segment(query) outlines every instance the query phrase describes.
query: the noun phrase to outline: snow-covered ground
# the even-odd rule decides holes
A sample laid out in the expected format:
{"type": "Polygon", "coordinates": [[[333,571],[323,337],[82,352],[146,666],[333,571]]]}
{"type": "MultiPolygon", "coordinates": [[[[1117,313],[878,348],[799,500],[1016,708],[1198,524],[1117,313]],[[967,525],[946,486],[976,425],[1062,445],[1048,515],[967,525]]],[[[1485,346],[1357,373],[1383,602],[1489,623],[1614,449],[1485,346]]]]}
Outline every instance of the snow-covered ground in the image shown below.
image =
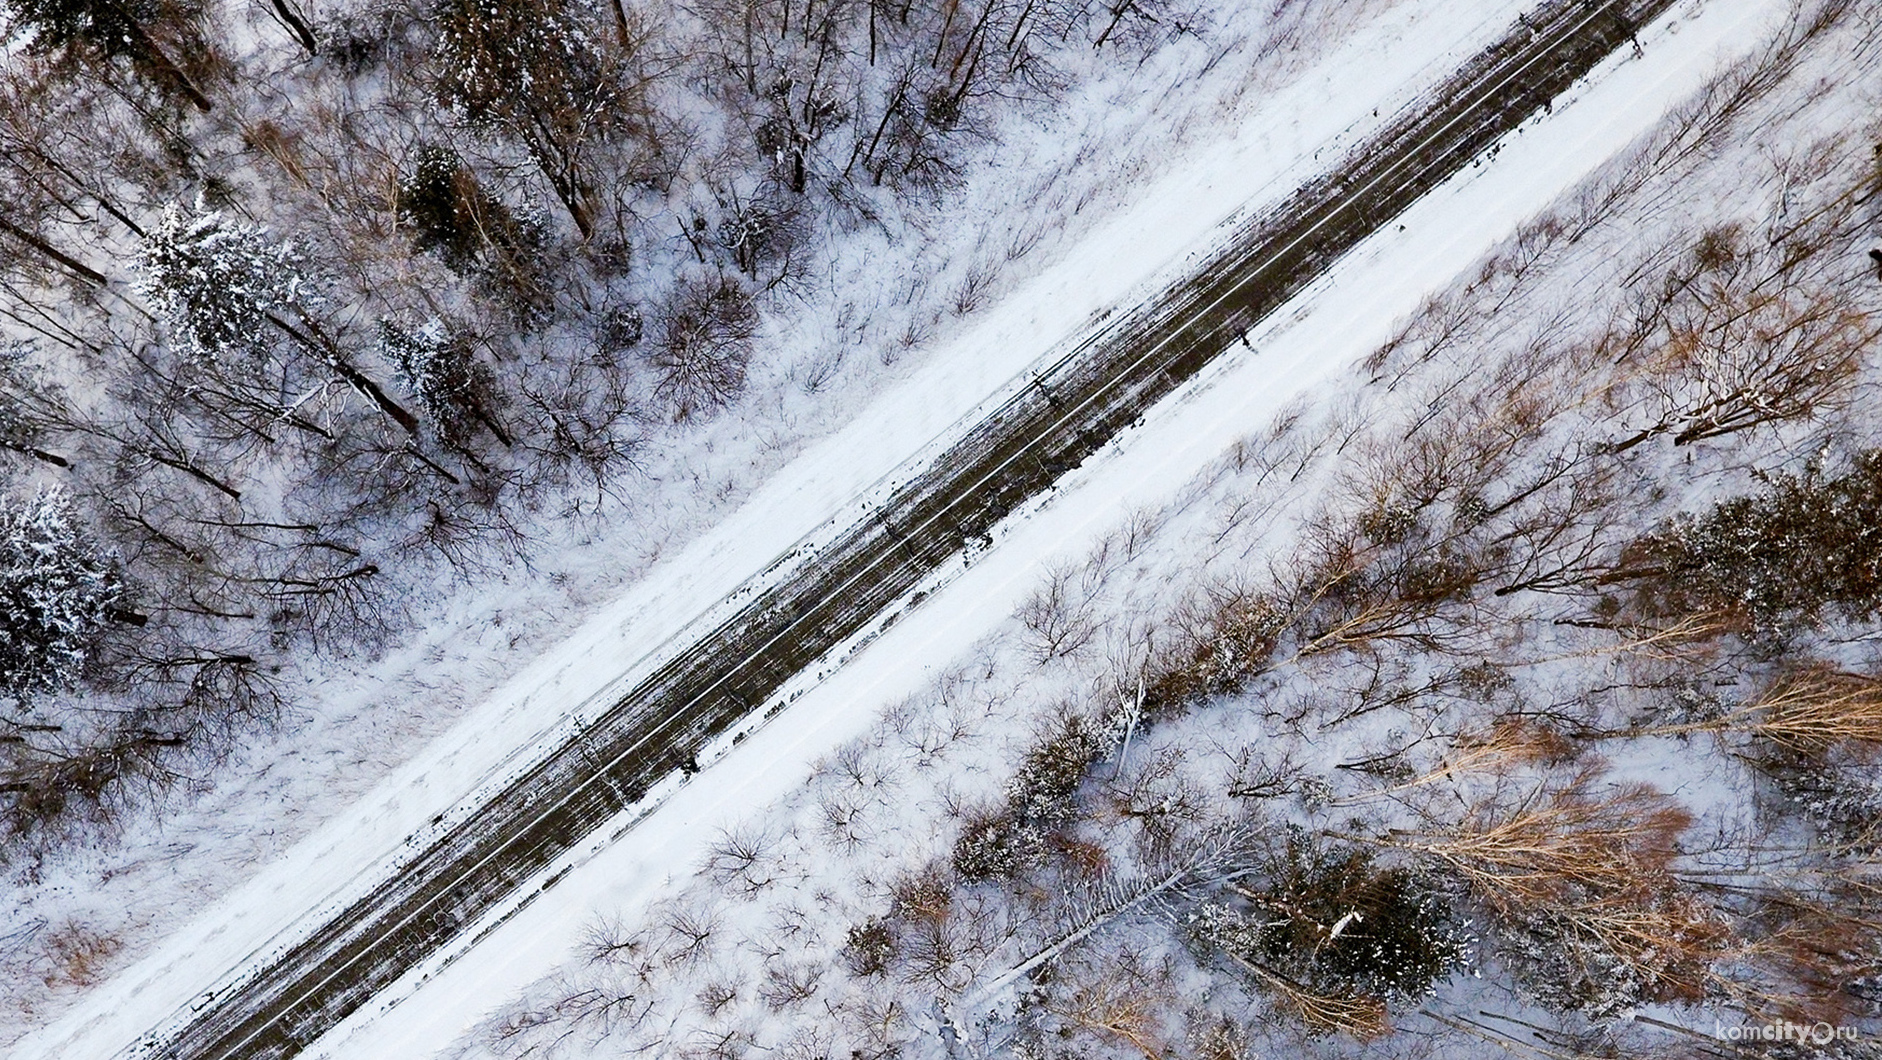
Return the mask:
{"type": "MultiPolygon", "coordinates": [[[[1129,303],[1181,269],[1223,217],[1286,191],[1337,143],[1350,143],[1392,105],[1498,32],[1520,5],[1455,10],[1458,5],[1410,5],[1324,62],[1290,92],[1265,99],[1242,119],[1240,135],[1206,146],[1053,269],[1017,291],[846,430],[801,455],[722,526],[657,567],[641,585],[492,696],[423,755],[123,975],[108,981],[52,1028],[21,1043],[23,1056],[103,1056],[179,1008],[223,971],[279,943],[297,919],[369,884],[436,813],[467,813],[477,790],[518,769],[514,747],[537,748],[656,660],[714,601],[887,482],[910,452],[929,451],[1037,360],[1050,338],[1070,335],[1104,306],[1129,303]]],[[[522,986],[568,959],[597,915],[640,909],[700,861],[719,831],[796,788],[817,760],[876,721],[878,709],[918,690],[1007,617],[1035,585],[1040,565],[1083,554],[1130,510],[1157,506],[1240,436],[1389,337],[1392,323],[1645,127],[1713,70],[1722,54],[1753,45],[1778,4],[1718,4],[1643,35],[1644,57],[1619,59],[1579,101],[1528,127],[1491,162],[1447,186],[1404,218],[1405,229],[1379,236],[1253,339],[1258,353],[1228,356],[1114,449],[1008,525],[996,547],[864,648],[855,658],[613,843],[440,972],[434,962],[320,1044],[325,1056],[403,1056],[435,1053],[522,986]]]]}
{"type": "Polygon", "coordinates": [[[1256,352],[1231,354],[1043,502],[1016,516],[989,549],[751,739],[742,742],[615,842],[587,857],[542,898],[496,927],[463,955],[443,955],[319,1043],[319,1056],[432,1055],[446,1047],[504,998],[572,957],[599,915],[633,916],[699,863],[724,831],[797,788],[819,759],[877,722],[879,710],[922,689],[1019,608],[1043,568],[1079,558],[1132,511],[1162,506],[1234,441],[1389,338],[1394,322],[1639,134],[1704,81],[1725,58],[1756,43],[1781,6],[1720,4],[1695,16],[1688,9],[1643,37],[1644,57],[1618,59],[1575,101],[1527,128],[1490,162],[1433,194],[1403,219],[1404,228],[1371,241],[1307,294],[1294,309],[1251,336],[1256,352]]]}
{"type": "MultiPolygon", "coordinates": [[[[1138,578],[1186,583],[1210,559],[1220,574],[1276,557],[1262,529],[1311,512],[1332,443],[1320,447],[1320,480],[1280,487],[1291,465],[1281,435],[1234,444],[1304,395],[1319,407],[1353,394],[1352,362],[1395,337],[1394,319],[1412,315],[1428,290],[1468,291],[1482,253],[1697,86],[1723,57],[1759,47],[1780,5],[1728,8],[1642,36],[1646,54],[1503,149],[1494,162],[1433,196],[1305,296],[1295,312],[1252,335],[1257,353],[1235,353],[1044,503],[1016,517],[990,552],[877,639],[859,657],[630,832],[429,982],[405,984],[405,1000],[386,1014],[365,1013],[321,1045],[327,1055],[427,1054],[537,969],[557,969],[495,1027],[524,1029],[511,1050],[563,1040],[571,1056],[609,1029],[610,998],[622,998],[619,1039],[596,1047],[624,1052],[649,1039],[710,1045],[754,1030],[774,1045],[788,1033],[752,1020],[835,1021],[822,1005],[850,1000],[838,991],[778,1000],[751,996],[768,972],[810,959],[829,969],[843,929],[885,909],[892,880],[947,852],[964,807],[998,795],[1032,729],[1104,659],[1073,675],[1013,661],[1027,652],[1024,622],[1012,620],[1048,569],[1071,571],[1074,582],[1149,535],[1162,554],[1135,565],[1138,578]],[[700,924],[711,936],[695,958],[670,956],[700,924]],[[589,960],[596,938],[624,947],[617,961],[589,960]],[[764,851],[745,868],[734,846],[764,851]],[[1222,489],[1190,480],[1205,468],[1222,489]],[[705,992],[728,999],[723,1017],[705,992]],[[628,1026],[645,1009],[648,1027],[628,1026]]],[[[1668,166],[1663,182],[1618,195],[1626,211],[1575,250],[1558,228],[1529,242],[1550,248],[1546,282],[1509,279],[1526,258],[1519,247],[1481,275],[1479,297],[1494,304],[1526,291],[1516,319],[1500,318],[1445,355],[1450,362],[1421,376],[1419,340],[1386,358],[1360,410],[1325,430],[1334,439],[1389,448],[1403,420],[1458,413],[1437,403],[1498,367],[1497,352],[1519,357],[1531,330],[1597,325],[1641,258],[1684,255],[1697,231],[1724,220],[1767,219],[1764,182],[1811,151],[1819,132],[1849,133],[1863,122],[1863,94],[1847,92],[1856,59],[1817,68],[1845,92],[1799,120],[1816,82],[1805,72],[1753,119],[1788,115],[1781,140],[1717,148],[1725,159],[1668,166]],[[1367,411],[1385,411],[1383,433],[1365,440],[1367,411]]],[[[1701,813],[1738,802],[1729,768],[1660,742],[1602,746],[1621,778],[1650,781],[1701,813]]],[[[1746,455],[1782,453],[1786,442],[1761,435],[1700,455],[1667,446],[1647,461],[1671,488],[1746,489],[1746,455]]],[[[1256,737],[1284,704],[1255,694],[1159,736],[1159,745],[1256,737]]],[[[1313,774],[1407,739],[1381,730],[1389,711],[1359,732],[1296,734],[1313,774]]],[[[1641,493],[1642,521],[1704,497],[1641,493]]],[[[1523,665],[1547,670],[1548,643],[1523,644],[1523,665]]],[[[1563,206],[1558,222],[1612,190],[1613,182],[1563,206]]],[[[1150,584],[1135,613],[1166,605],[1150,584]]],[[[788,1038],[815,1056],[818,1038],[788,1038]]],[[[904,1007],[903,1023],[935,1020],[904,1007]]],[[[1596,426],[1625,433],[1626,420],[1596,426]]],[[[1363,481],[1365,466],[1341,472],[1363,481]]]]}
{"type": "MultiPolygon", "coordinates": [[[[195,910],[222,896],[374,789],[549,648],[585,627],[651,571],[727,517],[815,441],[853,418],[884,387],[934,364],[964,347],[953,342],[982,315],[956,298],[969,280],[990,299],[1060,259],[1162,165],[1245,120],[1266,92],[1328,71],[1313,61],[1360,27],[1382,43],[1411,34],[1413,23],[1388,0],[1327,0],[1302,10],[1216,12],[1201,33],[1186,29],[1131,69],[1094,53],[1077,64],[1077,89],[1046,108],[1007,113],[955,194],[908,213],[906,229],[864,228],[844,234],[808,294],[785,302],[769,320],[737,412],[649,435],[637,469],[614,480],[615,496],[585,498],[575,516],[543,511],[524,561],[467,575],[463,582],[405,575],[397,596],[423,626],[394,644],[341,652],[289,673],[288,712],[274,731],[248,735],[227,757],[201,764],[157,805],[122,807],[121,831],[11,868],[14,900],[0,910],[0,1046],[53,1019],[96,981],[141,958],[179,926],[178,909],[195,910]]],[[[859,442],[838,466],[858,472],[807,495],[796,528],[808,527],[921,442],[921,423],[934,430],[1040,350],[1003,341],[990,361],[976,349],[960,366],[923,377],[959,394],[882,451],[859,442]]],[[[1088,254],[1057,281],[1061,292],[1037,307],[1048,335],[1124,292],[1149,269],[1119,271],[1088,254]]],[[[1277,122],[1266,174],[1295,162],[1300,142],[1292,120],[1277,122]]],[[[561,698],[516,723],[516,740],[554,725],[573,701],[561,698]]],[[[622,670],[660,638],[643,627],[634,652],[614,652],[594,674],[622,670]]],[[[493,759],[487,756],[436,787],[461,796],[493,759]]],[[[713,597],[703,589],[689,610],[650,612],[652,624],[671,628],[713,597]]],[[[1201,233],[1216,217],[1184,214],[1171,231],[1201,233]]],[[[752,555],[784,546],[796,529],[756,538],[752,555]]],[[[405,834],[394,825],[378,849],[391,850],[405,834]]],[[[1007,335],[1030,330],[1009,318],[1007,335]]],[[[1398,67],[1410,77],[1416,53],[1398,67]]],[[[1304,130],[1323,136],[1336,122],[1304,130]]],[[[657,587],[639,599],[664,601],[657,587]]]]}

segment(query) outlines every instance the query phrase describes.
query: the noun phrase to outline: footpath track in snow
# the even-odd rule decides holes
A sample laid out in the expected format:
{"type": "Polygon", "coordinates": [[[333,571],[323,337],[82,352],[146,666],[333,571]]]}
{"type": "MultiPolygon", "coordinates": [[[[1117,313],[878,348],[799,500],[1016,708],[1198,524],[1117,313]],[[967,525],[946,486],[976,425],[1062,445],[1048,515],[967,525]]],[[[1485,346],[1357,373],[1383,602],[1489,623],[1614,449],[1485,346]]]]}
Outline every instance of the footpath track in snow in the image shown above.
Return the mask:
{"type": "Polygon", "coordinates": [[[1015,509],[1046,490],[1316,278],[1332,263],[1547,105],[1671,4],[1671,0],[1557,0],[1529,16],[1329,172],[1248,221],[1186,280],[1108,324],[1044,371],[859,522],[834,537],[645,679],[572,738],[411,859],[401,872],[194,1013],[180,1028],[143,1043],[138,1055],[193,1060],[291,1056],[527,886],[545,892],[559,877],[543,872],[677,772],[690,771],[700,750],[760,710],[779,710],[778,694],[791,679],[866,628],[1015,509]]]}

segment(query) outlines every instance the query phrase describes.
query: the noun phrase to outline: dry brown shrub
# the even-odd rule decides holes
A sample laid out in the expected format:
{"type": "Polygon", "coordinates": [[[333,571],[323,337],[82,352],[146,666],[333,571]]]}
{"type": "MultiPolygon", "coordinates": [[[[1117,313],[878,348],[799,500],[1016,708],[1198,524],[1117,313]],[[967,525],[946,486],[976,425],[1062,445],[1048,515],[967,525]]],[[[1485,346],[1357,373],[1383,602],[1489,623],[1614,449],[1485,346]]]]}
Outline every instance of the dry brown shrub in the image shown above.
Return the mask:
{"type": "Polygon", "coordinates": [[[86,925],[71,920],[49,934],[45,944],[49,966],[43,977],[46,984],[55,988],[92,986],[103,976],[122,944],[117,938],[103,934],[86,925]]]}
{"type": "Polygon", "coordinates": [[[823,973],[822,968],[797,961],[775,961],[767,961],[764,979],[758,989],[758,996],[775,1012],[807,1000],[815,994],[823,973]]]}
{"type": "Polygon", "coordinates": [[[1728,969],[1747,954],[1746,945],[1723,912],[1679,885],[1674,869],[1679,839],[1691,823],[1691,815],[1669,796],[1643,785],[1624,785],[1597,792],[1598,771],[1586,769],[1563,782],[1545,783],[1515,799],[1494,796],[1483,800],[1455,827],[1431,834],[1396,833],[1383,844],[1431,856],[1465,880],[1501,921],[1515,926],[1547,920],[1574,964],[1585,946],[1602,955],[1598,963],[1623,965],[1652,999],[1695,1001],[1730,985],[1728,969]]]}
{"type": "Polygon", "coordinates": [[[252,150],[268,156],[294,181],[304,186],[313,186],[301,155],[301,136],[284,128],[273,119],[263,118],[243,130],[243,139],[252,150]]]}
{"type": "Polygon", "coordinates": [[[1630,728],[1600,735],[1611,737],[1677,736],[1695,733],[1737,733],[1763,740],[1789,753],[1813,759],[1835,748],[1851,748],[1866,759],[1882,749],[1882,679],[1838,670],[1821,663],[1809,663],[1795,668],[1774,680],[1762,694],[1719,716],[1684,723],[1630,728]]]}
{"type": "Polygon", "coordinates": [[[1381,999],[1361,994],[1323,994],[1276,972],[1232,954],[1228,955],[1263,984],[1281,1007],[1313,1031],[1320,1033],[1347,1033],[1363,1040],[1377,1037],[1390,1031],[1386,1004],[1381,999]]]}
{"type": "Polygon", "coordinates": [[[1023,639],[1035,662],[1042,665],[1053,660],[1073,656],[1087,646],[1100,628],[1092,610],[1093,595],[1087,582],[1074,567],[1056,567],[1048,572],[1044,584],[1032,594],[1016,613],[1026,631],[1023,639]]]}
{"type": "Polygon", "coordinates": [[[952,882],[937,870],[903,877],[891,887],[893,915],[901,919],[943,921],[951,915],[954,896],[952,882]]]}
{"type": "Polygon", "coordinates": [[[1055,833],[1047,837],[1047,846],[1057,865],[1074,879],[1087,880],[1100,880],[1110,869],[1110,858],[1104,848],[1098,844],[1055,833]]]}
{"type": "Polygon", "coordinates": [[[1510,908],[1538,908],[1589,894],[1604,896],[1636,895],[1663,885],[1677,851],[1677,839],[1692,821],[1689,813],[1666,795],[1643,785],[1625,785],[1599,795],[1593,791],[1597,773],[1583,770],[1565,784],[1545,785],[1515,801],[1487,798],[1458,826],[1443,833],[1398,836],[1387,844],[1430,854],[1461,874],[1495,905],[1510,908]]]}
{"type": "Polygon", "coordinates": [[[1470,763],[1466,768],[1499,771],[1517,765],[1540,764],[1557,764],[1572,761],[1580,752],[1572,740],[1556,730],[1531,718],[1507,716],[1496,720],[1486,729],[1459,735],[1455,741],[1461,753],[1460,760],[1470,763]]]}
{"type": "Polygon", "coordinates": [[[1882,748],[1882,680],[1817,665],[1803,668],[1779,679],[1762,697],[1717,721],[1719,727],[1744,731],[1798,753],[1817,754],[1836,746],[1853,745],[1869,755],[1882,748]]]}
{"type": "Polygon", "coordinates": [[[1506,774],[1521,767],[1537,765],[1556,765],[1572,761],[1579,755],[1579,749],[1573,741],[1556,730],[1526,718],[1504,716],[1485,729],[1461,734],[1454,739],[1456,751],[1432,769],[1393,786],[1360,797],[1367,798],[1419,787],[1469,774],[1506,774]]]}
{"type": "Polygon", "coordinates": [[[1796,268],[1806,257],[1787,247],[1761,251],[1747,248],[1736,228],[1706,232],[1693,252],[1691,268],[1668,276],[1666,291],[1622,334],[1611,335],[1606,343],[1617,350],[1624,366],[1603,394],[1611,407],[1640,409],[1649,422],[1613,447],[1620,452],[1665,433],[1681,444],[1732,434],[1768,423],[1811,416],[1847,400],[1850,386],[1882,331],[1871,315],[1851,305],[1845,293],[1801,276],[1796,268]]]}
{"type": "Polygon", "coordinates": [[[1847,895],[1831,894],[1813,896],[1776,890],[1760,894],[1758,916],[1765,933],[1748,946],[1748,967],[1759,974],[1735,985],[1734,996],[1751,1011],[1797,1021],[1833,1020],[1839,1023],[1863,1014],[1866,1005],[1847,988],[1852,982],[1878,972],[1876,954],[1882,943],[1882,923],[1875,918],[1873,909],[1862,910],[1842,904],[1847,895]]]}
{"type": "Polygon", "coordinates": [[[1139,1051],[1149,1060],[1161,1060],[1166,1054],[1164,1021],[1177,1007],[1167,969],[1148,967],[1128,952],[1120,960],[1097,963],[1084,962],[1066,971],[1073,987],[1064,995],[1047,1002],[1046,1009],[1073,1030],[1087,1032],[1105,1040],[1122,1041],[1139,1051]]]}

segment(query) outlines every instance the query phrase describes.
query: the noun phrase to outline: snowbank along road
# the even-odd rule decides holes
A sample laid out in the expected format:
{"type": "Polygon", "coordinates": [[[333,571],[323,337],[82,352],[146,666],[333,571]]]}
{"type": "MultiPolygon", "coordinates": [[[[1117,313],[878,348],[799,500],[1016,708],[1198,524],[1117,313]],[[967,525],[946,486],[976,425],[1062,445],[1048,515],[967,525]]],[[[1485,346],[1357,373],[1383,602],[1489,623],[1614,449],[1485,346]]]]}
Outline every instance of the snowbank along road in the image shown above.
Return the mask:
{"type": "Polygon", "coordinates": [[[578,735],[495,796],[482,810],[420,852],[401,873],[219,997],[209,999],[180,1029],[139,1043],[136,1055],[181,1060],[291,1056],[526,884],[546,891],[558,877],[531,883],[543,870],[675,772],[691,772],[698,750],[766,704],[789,679],[855,634],[953,556],[981,541],[1006,514],[1046,489],[1292,297],[1339,257],[1549,103],[1670,5],[1673,0],[1558,0],[1534,12],[1331,171],[1248,222],[1190,278],[1106,326],[1047,369],[873,511],[639,684],[578,735]]]}

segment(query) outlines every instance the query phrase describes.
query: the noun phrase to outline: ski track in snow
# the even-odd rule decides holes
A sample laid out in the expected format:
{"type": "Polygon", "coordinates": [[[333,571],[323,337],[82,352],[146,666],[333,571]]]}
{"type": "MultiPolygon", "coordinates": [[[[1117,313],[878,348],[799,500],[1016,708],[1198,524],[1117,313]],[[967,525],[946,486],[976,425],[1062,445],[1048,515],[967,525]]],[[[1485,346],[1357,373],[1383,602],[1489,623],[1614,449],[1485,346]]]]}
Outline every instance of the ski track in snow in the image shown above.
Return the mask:
{"type": "MultiPolygon", "coordinates": [[[[722,613],[722,601],[750,574],[775,568],[781,553],[905,478],[1058,349],[1041,349],[1039,337],[1074,335],[1106,306],[1133,304],[1177,276],[1243,211],[1279,198],[1498,33],[1528,4],[1413,4],[1333,53],[1314,72],[1249,115],[1236,139],[1206,146],[1046,274],[1027,284],[849,426],[804,454],[724,524],[663,565],[582,631],[536,662],[352,810],[339,816],[19,1048],[18,1057],[113,1056],[150,1028],[178,1015],[230,969],[247,967],[396,868],[401,854],[475,809],[479,795],[513,776],[653,666],[676,639],[722,613]]],[[[1494,159],[1452,179],[1249,336],[1256,350],[1225,354],[1136,428],[1006,522],[995,548],[944,570],[945,585],[819,684],[811,673],[792,687],[803,694],[784,712],[650,812],[638,808],[549,872],[577,864],[550,892],[492,929],[473,929],[327,1035],[308,1055],[338,1057],[426,1057],[449,1045],[489,1009],[569,958],[595,911],[637,906],[698,860],[716,828],[798,785],[814,761],[873,722],[879,706],[917,690],[1022,601],[1043,561],[1080,553],[1132,506],[1160,503],[1241,435],[1387,338],[1393,322],[1653,123],[1713,72],[1724,53],[1756,43],[1755,24],[1782,11],[1778,0],[1683,6],[1642,36],[1645,57],[1617,56],[1568,104],[1507,140],[1494,159]],[[609,842],[632,824],[629,842],[609,842]]]]}

